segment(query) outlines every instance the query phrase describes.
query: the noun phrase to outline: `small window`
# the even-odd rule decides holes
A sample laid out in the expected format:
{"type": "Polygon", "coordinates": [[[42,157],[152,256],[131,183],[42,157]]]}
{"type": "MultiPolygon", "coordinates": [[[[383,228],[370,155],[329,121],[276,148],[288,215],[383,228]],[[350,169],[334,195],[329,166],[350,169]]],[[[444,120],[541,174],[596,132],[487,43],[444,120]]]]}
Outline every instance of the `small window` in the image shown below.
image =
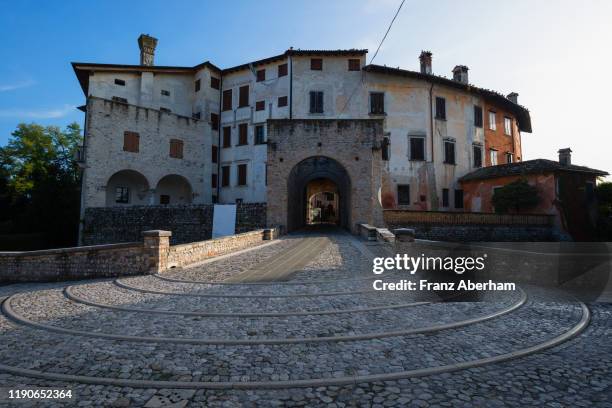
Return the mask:
{"type": "Polygon", "coordinates": [[[360,71],[360,66],[361,64],[360,59],[348,59],[348,70],[351,71],[360,71]]]}
{"type": "Polygon", "coordinates": [[[239,125],[239,134],[238,145],[247,145],[248,143],[248,124],[244,123],[243,123],[239,125]]]}
{"type": "Polygon", "coordinates": [[[449,207],[449,189],[447,188],[443,188],[442,191],[442,207],[446,208],[449,207]]]}
{"type": "Polygon", "coordinates": [[[424,150],[425,142],[425,137],[410,137],[410,160],[422,161],[425,160],[425,148],[424,150]]]}
{"type": "Polygon", "coordinates": [[[213,188],[217,188],[217,178],[218,180],[217,174],[213,173],[212,175],[211,173],[211,187],[213,188]]]}
{"type": "Polygon", "coordinates": [[[450,140],[445,140],[444,143],[444,163],[449,164],[454,164],[456,163],[455,158],[455,142],[450,140]]]}
{"type": "Polygon", "coordinates": [[[482,146],[480,145],[475,145],[477,144],[473,145],[473,164],[475,168],[479,168],[482,167],[482,146]]]}
{"type": "Polygon", "coordinates": [[[171,139],[170,142],[170,147],[169,156],[172,158],[177,158],[182,159],[183,157],[183,141],[178,139],[171,139]]]}
{"type": "Polygon", "coordinates": [[[160,110],[162,112],[166,113],[170,113],[172,112],[171,109],[163,107],[160,107],[159,111],[160,110]]]}
{"type": "Polygon", "coordinates": [[[238,167],[238,186],[245,186],[247,183],[247,164],[239,164],[238,167]]]}
{"type": "Polygon", "coordinates": [[[220,79],[215,77],[211,76],[210,83],[211,88],[216,89],[218,90],[220,87],[220,79]]]}
{"type": "Polygon", "coordinates": [[[238,205],[239,205],[243,203],[243,199],[241,198],[236,198],[235,200],[235,204],[238,205]]]}
{"type": "Polygon", "coordinates": [[[280,96],[282,97],[278,97],[278,107],[284,107],[288,105],[288,97],[286,96],[280,96]]]}
{"type": "Polygon", "coordinates": [[[512,119],[508,117],[505,117],[504,120],[504,130],[505,134],[511,136],[512,134],[512,119]]]}
{"type": "Polygon", "coordinates": [[[492,166],[494,166],[498,164],[497,155],[497,150],[491,149],[490,152],[490,161],[492,166]]]}
{"type": "Polygon", "coordinates": [[[211,113],[210,119],[211,121],[211,129],[214,130],[219,130],[219,115],[215,113],[211,113]]]}
{"type": "Polygon", "coordinates": [[[463,190],[459,189],[456,189],[454,192],[454,205],[456,209],[460,209],[464,208],[463,203],[463,190]]]}
{"type": "Polygon", "coordinates": [[[128,100],[126,98],[114,96],[112,97],[112,101],[125,104],[128,104],[128,100]]]}
{"type": "Polygon", "coordinates": [[[266,73],[265,69],[261,69],[256,72],[256,81],[259,82],[265,81],[266,77],[266,73]]]}
{"type": "Polygon", "coordinates": [[[195,93],[196,92],[200,91],[201,85],[201,81],[202,80],[198,79],[194,82],[195,93]]]}
{"type": "Polygon", "coordinates": [[[265,130],[263,125],[258,125],[256,126],[255,127],[255,144],[264,144],[265,142],[265,130]]]}
{"type": "Polygon", "coordinates": [[[506,163],[510,164],[513,163],[513,154],[514,153],[508,152],[505,154],[506,158],[506,163]]]}
{"type": "Polygon", "coordinates": [[[117,187],[116,190],[115,201],[116,203],[125,204],[129,203],[129,188],[127,187],[117,187]]]}
{"type": "Polygon", "coordinates": [[[496,130],[496,112],[492,111],[489,111],[489,129],[492,130],[496,130]]]}
{"type": "Polygon", "coordinates": [[[165,90],[161,90],[161,95],[164,96],[170,96],[170,91],[165,90]]]}
{"type": "Polygon", "coordinates": [[[214,145],[212,145],[211,154],[212,163],[217,163],[218,161],[218,146],[214,145]]]}
{"type": "Polygon", "coordinates": [[[228,89],[223,91],[222,96],[222,110],[225,111],[232,110],[232,89],[228,89]]]}
{"type": "Polygon", "coordinates": [[[288,76],[288,64],[285,63],[285,64],[278,65],[278,77],[288,76]]]}
{"type": "Polygon", "coordinates": [[[311,91],[310,94],[310,113],[323,113],[323,92],[319,91],[311,91]]]}
{"type": "Polygon", "coordinates": [[[227,148],[231,147],[231,127],[229,126],[225,126],[227,127],[223,127],[223,135],[222,146],[223,148],[227,148]]]}
{"type": "Polygon", "coordinates": [[[201,112],[197,112],[192,114],[192,118],[195,119],[200,120],[201,118],[201,112]]]}
{"type": "Polygon", "coordinates": [[[114,79],[114,83],[117,85],[121,86],[125,86],[126,84],[125,80],[119,79],[115,78],[117,79],[114,79]]]}
{"type": "Polygon", "coordinates": [[[222,175],[221,186],[224,187],[228,187],[230,184],[230,166],[222,166],[221,171],[222,169],[222,175]]]}
{"type": "Polygon", "coordinates": [[[482,128],[483,124],[483,112],[482,107],[475,105],[474,108],[474,126],[477,127],[482,128]]]}
{"type": "Polygon", "coordinates": [[[370,113],[373,114],[384,114],[385,112],[384,101],[384,93],[380,92],[373,92],[371,93],[370,94],[370,113]]]}
{"type": "Polygon", "coordinates": [[[323,64],[323,60],[320,58],[312,58],[311,61],[311,70],[316,70],[321,71],[322,69],[323,64]]]}
{"type": "Polygon", "coordinates": [[[265,110],[265,101],[257,101],[256,104],[256,111],[261,111],[265,110]]]}
{"type": "Polygon", "coordinates": [[[162,205],[166,205],[170,204],[170,196],[168,195],[160,195],[160,204],[162,205]]]}
{"type": "Polygon", "coordinates": [[[436,119],[440,119],[445,120],[446,118],[446,110],[445,99],[441,97],[436,97],[436,108],[435,115],[436,119]]]}
{"type": "Polygon", "coordinates": [[[124,141],[123,150],[127,152],[131,152],[138,153],[139,151],[139,135],[137,132],[125,131],[124,134],[124,141]]]}
{"type": "Polygon", "coordinates": [[[410,205],[410,186],[408,185],[397,185],[397,190],[398,204],[401,205],[410,205]]]}
{"type": "Polygon", "coordinates": [[[250,86],[246,85],[239,88],[239,106],[237,107],[245,107],[249,106],[249,87],[250,86]]]}
{"type": "Polygon", "coordinates": [[[390,155],[390,141],[389,137],[384,137],[382,143],[382,160],[385,161],[389,161],[390,155]]]}

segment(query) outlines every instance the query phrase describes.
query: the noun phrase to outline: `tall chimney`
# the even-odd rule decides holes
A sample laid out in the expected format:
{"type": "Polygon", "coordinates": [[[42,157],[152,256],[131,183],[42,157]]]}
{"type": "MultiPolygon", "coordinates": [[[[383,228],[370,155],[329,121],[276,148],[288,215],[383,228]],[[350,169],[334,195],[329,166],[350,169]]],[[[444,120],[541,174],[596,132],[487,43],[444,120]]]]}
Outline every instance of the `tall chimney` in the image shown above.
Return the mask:
{"type": "Polygon", "coordinates": [[[453,80],[464,84],[468,84],[468,72],[469,68],[467,66],[463,65],[458,65],[454,67],[452,71],[453,75],[453,80]]]}
{"type": "Polygon", "coordinates": [[[515,92],[513,92],[507,95],[507,99],[516,104],[518,104],[518,96],[519,94],[515,92]]]}
{"type": "Polygon", "coordinates": [[[420,63],[420,72],[423,74],[432,74],[432,52],[428,51],[422,51],[419,57],[420,63]]]}
{"type": "Polygon", "coordinates": [[[564,148],[559,150],[558,149],[559,159],[559,163],[564,166],[571,165],[571,154],[572,150],[569,148],[564,148]]]}
{"type": "Polygon", "coordinates": [[[140,50],[140,65],[150,66],[154,65],[154,54],[158,39],[145,34],[141,34],[138,38],[138,42],[140,50]]]}

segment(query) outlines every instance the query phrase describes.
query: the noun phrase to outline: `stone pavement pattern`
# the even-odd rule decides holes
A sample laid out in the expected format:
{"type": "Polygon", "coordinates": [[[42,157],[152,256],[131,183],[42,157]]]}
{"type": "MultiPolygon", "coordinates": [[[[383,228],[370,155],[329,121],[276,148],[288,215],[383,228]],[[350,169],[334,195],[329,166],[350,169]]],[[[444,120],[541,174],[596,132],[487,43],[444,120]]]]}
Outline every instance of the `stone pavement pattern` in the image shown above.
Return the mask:
{"type": "MultiPolygon", "coordinates": [[[[583,332],[555,346],[501,362],[474,366],[475,361],[523,351],[572,332],[586,316],[582,305],[558,292],[529,286],[513,292],[482,293],[478,302],[405,292],[376,292],[372,290],[371,257],[385,255],[384,248],[366,245],[350,236],[336,231],[320,236],[312,231],[304,235],[289,235],[278,242],[233,256],[224,257],[190,268],[172,270],[163,275],[55,284],[12,285],[0,287],[0,297],[11,296],[4,304],[0,322],[0,385],[72,388],[75,398],[72,403],[41,401],[27,406],[206,406],[402,406],[484,406],[612,407],[612,342],[612,306],[602,303],[590,304],[591,322],[583,332]],[[463,364],[462,369],[417,377],[415,370],[463,364]],[[280,281],[267,283],[269,270],[280,281]],[[33,370],[26,377],[14,368],[33,370]],[[393,380],[383,380],[379,375],[396,375],[393,380]],[[108,381],[106,385],[95,384],[96,380],[108,381]],[[76,376],[67,381],[62,375],[76,376]],[[47,375],[45,379],[30,376],[47,375]]],[[[406,276],[386,274],[381,279],[395,281],[406,276]]]]}

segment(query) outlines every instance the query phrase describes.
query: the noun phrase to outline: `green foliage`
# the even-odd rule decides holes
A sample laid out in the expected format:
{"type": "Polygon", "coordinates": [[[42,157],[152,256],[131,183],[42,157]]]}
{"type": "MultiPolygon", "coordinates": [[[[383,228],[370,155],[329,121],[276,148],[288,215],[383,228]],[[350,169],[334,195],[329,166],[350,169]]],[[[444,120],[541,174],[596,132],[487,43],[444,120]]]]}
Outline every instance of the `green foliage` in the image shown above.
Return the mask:
{"type": "Polygon", "coordinates": [[[606,241],[612,241],[612,182],[602,182],[597,185],[595,189],[595,194],[597,199],[598,211],[598,218],[596,227],[600,239],[606,241]]]}
{"type": "Polygon", "coordinates": [[[520,179],[495,190],[493,195],[492,202],[497,213],[506,213],[513,209],[516,212],[534,207],[540,202],[540,199],[538,191],[536,187],[529,185],[526,179],[520,179]]]}

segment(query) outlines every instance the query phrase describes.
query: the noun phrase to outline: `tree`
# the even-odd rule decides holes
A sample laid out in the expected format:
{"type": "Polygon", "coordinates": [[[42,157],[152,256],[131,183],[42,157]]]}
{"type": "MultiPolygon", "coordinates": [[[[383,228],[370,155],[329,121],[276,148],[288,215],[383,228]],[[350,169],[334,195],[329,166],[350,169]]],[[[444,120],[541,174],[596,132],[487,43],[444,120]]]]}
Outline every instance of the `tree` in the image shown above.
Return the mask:
{"type": "Polygon", "coordinates": [[[516,212],[536,206],[540,200],[537,188],[528,184],[527,180],[522,178],[495,190],[493,195],[492,202],[497,213],[506,213],[510,210],[514,210],[516,212]]]}

